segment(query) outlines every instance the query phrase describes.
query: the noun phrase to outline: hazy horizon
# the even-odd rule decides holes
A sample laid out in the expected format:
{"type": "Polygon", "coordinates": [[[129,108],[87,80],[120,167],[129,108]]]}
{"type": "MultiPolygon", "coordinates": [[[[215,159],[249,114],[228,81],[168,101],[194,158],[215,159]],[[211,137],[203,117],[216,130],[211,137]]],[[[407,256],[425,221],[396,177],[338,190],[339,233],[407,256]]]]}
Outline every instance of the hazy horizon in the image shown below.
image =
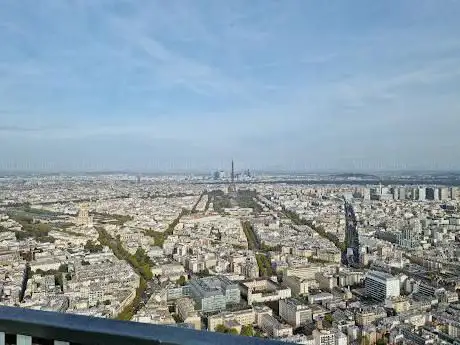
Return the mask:
{"type": "Polygon", "coordinates": [[[452,1],[307,1],[193,1],[60,1],[4,0],[0,9],[0,171],[58,172],[111,171],[156,172],[229,170],[232,157],[238,169],[303,172],[454,171],[460,171],[460,40],[460,2],[452,1]]]}
{"type": "MultiPolygon", "coordinates": [[[[357,175],[381,177],[391,175],[400,177],[410,175],[416,176],[431,175],[435,176],[444,175],[460,175],[460,170],[392,170],[342,170],[338,169],[322,170],[280,170],[249,169],[243,167],[234,169],[236,173],[241,173],[248,170],[256,176],[265,175],[297,175],[301,176],[314,175],[326,176],[343,175],[357,175]]],[[[0,175],[11,176],[34,175],[32,174],[43,175],[74,175],[78,176],[85,175],[108,175],[125,174],[133,176],[180,175],[210,176],[218,171],[231,172],[231,167],[205,170],[169,170],[165,169],[153,170],[103,170],[36,170],[0,170],[0,175]]]]}

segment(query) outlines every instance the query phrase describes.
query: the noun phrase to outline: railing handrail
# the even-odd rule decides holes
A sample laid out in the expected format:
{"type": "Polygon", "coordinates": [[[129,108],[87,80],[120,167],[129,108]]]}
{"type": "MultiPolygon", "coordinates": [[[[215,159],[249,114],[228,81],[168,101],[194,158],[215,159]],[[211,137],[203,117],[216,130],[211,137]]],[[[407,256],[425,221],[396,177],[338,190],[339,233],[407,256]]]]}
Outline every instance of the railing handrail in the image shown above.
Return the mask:
{"type": "Polygon", "coordinates": [[[287,343],[272,340],[249,337],[235,336],[226,334],[169,326],[149,324],[100,318],[80,315],[43,311],[12,307],[0,306],[0,331],[9,334],[22,334],[40,338],[65,341],[78,344],[115,345],[137,344],[212,345],[216,344],[233,345],[278,345],[287,343]]]}

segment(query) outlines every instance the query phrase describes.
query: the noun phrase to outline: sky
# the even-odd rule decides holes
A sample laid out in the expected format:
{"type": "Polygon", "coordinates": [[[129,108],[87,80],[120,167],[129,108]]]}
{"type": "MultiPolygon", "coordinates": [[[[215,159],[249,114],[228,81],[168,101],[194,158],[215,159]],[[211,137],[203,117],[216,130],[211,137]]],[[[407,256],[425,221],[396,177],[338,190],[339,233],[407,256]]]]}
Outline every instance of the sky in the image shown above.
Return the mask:
{"type": "Polygon", "coordinates": [[[209,171],[229,168],[233,158],[237,169],[302,171],[457,170],[460,166],[460,0],[387,0],[383,1],[343,0],[231,0],[158,1],[150,0],[1,0],[0,5],[0,170],[61,171],[209,171]]]}

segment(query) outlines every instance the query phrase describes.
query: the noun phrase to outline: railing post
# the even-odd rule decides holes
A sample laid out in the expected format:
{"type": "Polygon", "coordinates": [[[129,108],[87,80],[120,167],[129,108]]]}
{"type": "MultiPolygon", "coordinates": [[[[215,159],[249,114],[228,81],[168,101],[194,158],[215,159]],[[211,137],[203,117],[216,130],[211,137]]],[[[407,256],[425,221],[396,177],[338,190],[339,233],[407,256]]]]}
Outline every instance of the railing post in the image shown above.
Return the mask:
{"type": "Polygon", "coordinates": [[[32,337],[30,336],[25,335],[17,334],[17,339],[16,344],[19,345],[32,345],[32,337]]]}
{"type": "Polygon", "coordinates": [[[5,334],[4,332],[0,332],[0,345],[5,345],[5,334]]]}

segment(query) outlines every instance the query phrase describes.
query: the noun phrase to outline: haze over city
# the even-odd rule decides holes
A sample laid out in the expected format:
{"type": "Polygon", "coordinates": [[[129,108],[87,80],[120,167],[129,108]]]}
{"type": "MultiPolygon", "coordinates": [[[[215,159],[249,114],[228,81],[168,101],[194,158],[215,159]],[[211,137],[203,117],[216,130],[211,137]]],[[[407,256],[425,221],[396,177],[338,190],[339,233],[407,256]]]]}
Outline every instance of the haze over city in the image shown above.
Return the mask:
{"type": "Polygon", "coordinates": [[[460,76],[460,3],[456,1],[196,1],[27,1],[3,0],[0,6],[0,170],[59,171],[128,170],[137,171],[208,171],[227,167],[231,158],[237,158],[239,167],[270,170],[396,170],[415,169],[454,170],[460,168],[460,142],[458,138],[460,103],[458,95],[460,76]]]}
{"type": "Polygon", "coordinates": [[[0,345],[199,345],[460,345],[460,0],[0,0],[0,345]]]}

